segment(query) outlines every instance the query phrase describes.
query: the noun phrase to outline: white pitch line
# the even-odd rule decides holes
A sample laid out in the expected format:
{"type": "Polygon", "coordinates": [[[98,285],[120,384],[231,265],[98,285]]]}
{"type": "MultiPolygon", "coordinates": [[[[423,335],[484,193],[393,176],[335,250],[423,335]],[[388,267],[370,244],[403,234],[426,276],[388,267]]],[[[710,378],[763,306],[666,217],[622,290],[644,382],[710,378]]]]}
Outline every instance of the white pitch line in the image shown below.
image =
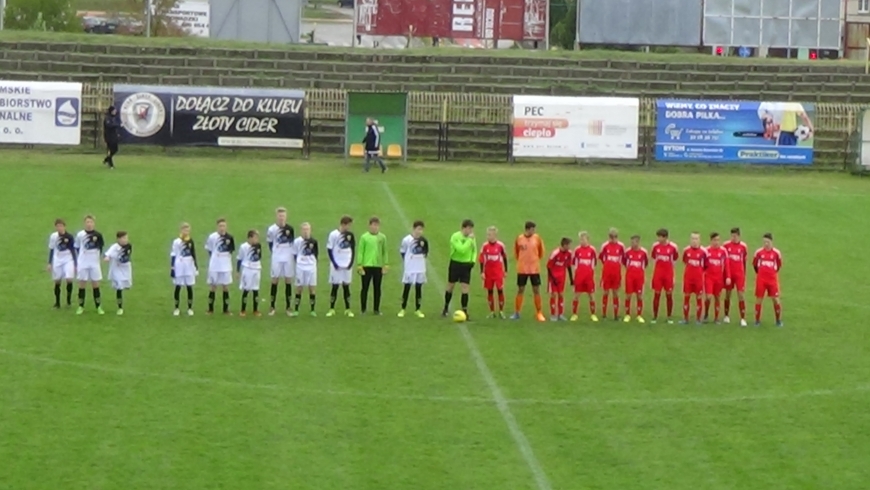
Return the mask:
{"type": "MultiPolygon", "coordinates": [[[[464,323],[458,323],[457,327],[464,340],[480,374],[489,388],[493,399],[516,444],[533,475],[539,490],[551,490],[552,487],[526,436],[520,427],[510,407],[509,403],[495,379],[476,343],[472,335],[464,323]]],[[[393,207],[406,229],[410,229],[411,223],[387,182],[382,182],[383,189],[393,207]]],[[[435,270],[429,263],[429,274],[436,286],[441,290],[445,290],[445,284],[435,270]]]]}

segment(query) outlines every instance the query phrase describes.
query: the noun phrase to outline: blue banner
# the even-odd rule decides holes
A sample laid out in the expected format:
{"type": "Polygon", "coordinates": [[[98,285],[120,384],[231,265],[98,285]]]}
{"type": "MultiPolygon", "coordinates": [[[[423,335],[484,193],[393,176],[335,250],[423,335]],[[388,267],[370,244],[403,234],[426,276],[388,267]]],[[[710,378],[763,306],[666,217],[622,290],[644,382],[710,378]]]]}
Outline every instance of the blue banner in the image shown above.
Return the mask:
{"type": "Polygon", "coordinates": [[[657,104],[657,119],[655,157],[658,161],[725,162],[810,165],[813,161],[814,105],[788,102],[717,101],[658,99],[657,104]]]}

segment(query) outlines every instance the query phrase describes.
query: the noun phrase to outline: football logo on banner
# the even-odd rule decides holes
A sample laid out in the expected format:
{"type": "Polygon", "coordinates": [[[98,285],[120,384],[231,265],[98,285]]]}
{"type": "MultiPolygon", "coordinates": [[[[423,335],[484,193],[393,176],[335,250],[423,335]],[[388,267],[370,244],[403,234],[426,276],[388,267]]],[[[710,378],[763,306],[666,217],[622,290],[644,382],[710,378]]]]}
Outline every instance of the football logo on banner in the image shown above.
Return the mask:
{"type": "Polygon", "coordinates": [[[146,138],[157,134],[162,128],[165,122],[166,110],[164,105],[160,98],[150,93],[142,92],[131,95],[125,99],[120,109],[120,114],[123,127],[132,135],[141,138],[146,138]]]}

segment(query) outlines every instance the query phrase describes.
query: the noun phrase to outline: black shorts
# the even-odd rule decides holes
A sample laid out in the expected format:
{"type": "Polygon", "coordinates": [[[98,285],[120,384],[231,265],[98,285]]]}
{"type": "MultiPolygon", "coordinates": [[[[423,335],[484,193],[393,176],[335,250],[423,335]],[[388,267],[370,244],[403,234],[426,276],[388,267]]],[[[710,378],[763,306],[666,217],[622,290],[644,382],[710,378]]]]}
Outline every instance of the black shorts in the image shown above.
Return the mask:
{"type": "Polygon", "coordinates": [[[451,260],[449,264],[448,273],[448,283],[453,284],[457,283],[466,284],[470,284],[471,275],[474,265],[473,263],[462,263],[451,260]]]}
{"type": "Polygon", "coordinates": [[[541,285],[541,274],[517,274],[517,286],[524,287],[530,281],[532,286],[537,287],[541,285]]]}

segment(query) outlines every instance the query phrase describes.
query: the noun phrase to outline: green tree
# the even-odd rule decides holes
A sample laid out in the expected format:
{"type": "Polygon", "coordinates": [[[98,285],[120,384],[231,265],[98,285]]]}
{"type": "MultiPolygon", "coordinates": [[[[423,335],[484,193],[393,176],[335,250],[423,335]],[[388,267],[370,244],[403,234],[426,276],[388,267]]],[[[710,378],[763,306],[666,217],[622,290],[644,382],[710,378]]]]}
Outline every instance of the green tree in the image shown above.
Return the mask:
{"type": "Polygon", "coordinates": [[[5,18],[5,27],[10,29],[70,32],[82,31],[82,27],[69,0],[8,0],[5,18]]]}
{"type": "Polygon", "coordinates": [[[558,19],[553,19],[552,2],[551,5],[551,18],[550,45],[554,47],[559,47],[565,49],[573,49],[575,43],[577,23],[577,4],[576,0],[567,0],[567,5],[563,5],[564,11],[558,19]]]}
{"type": "MultiPolygon", "coordinates": [[[[176,6],[179,0],[151,0],[152,15],[151,32],[151,36],[172,37],[184,36],[184,32],[171,22],[168,16],[169,12],[176,6]]],[[[147,0],[128,0],[127,4],[132,13],[132,17],[142,22],[144,27],[146,20],[146,8],[147,0]]]]}

